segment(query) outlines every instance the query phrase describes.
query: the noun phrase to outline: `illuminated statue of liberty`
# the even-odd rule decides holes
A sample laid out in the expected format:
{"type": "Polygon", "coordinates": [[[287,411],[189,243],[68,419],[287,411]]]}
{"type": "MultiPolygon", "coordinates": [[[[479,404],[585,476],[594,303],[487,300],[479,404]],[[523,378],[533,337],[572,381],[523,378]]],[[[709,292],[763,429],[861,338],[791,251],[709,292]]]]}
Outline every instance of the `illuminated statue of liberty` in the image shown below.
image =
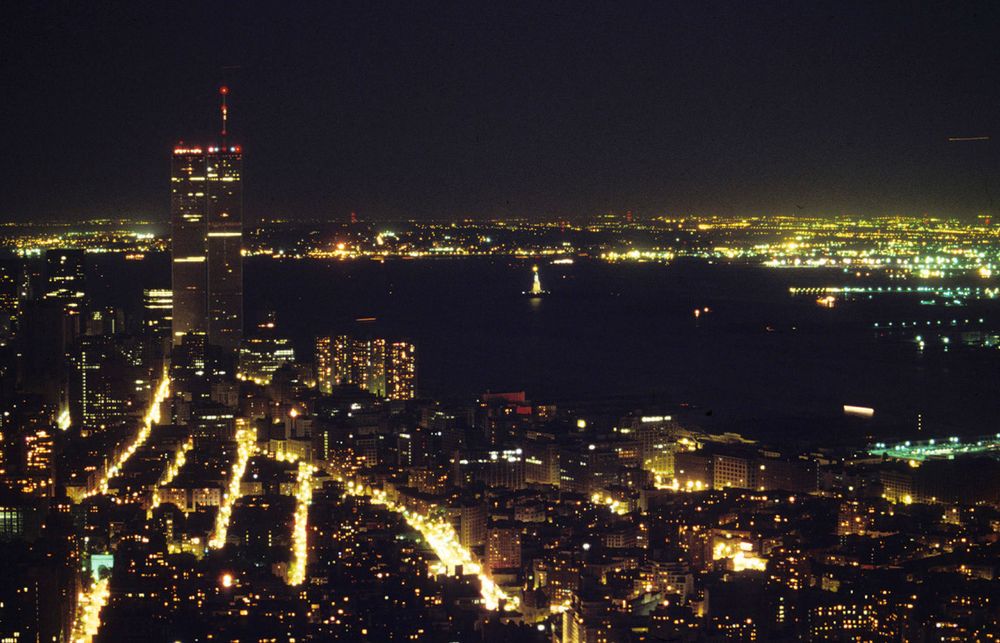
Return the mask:
{"type": "Polygon", "coordinates": [[[532,267],[533,275],[533,283],[530,291],[523,293],[531,297],[540,297],[549,294],[548,291],[544,290],[541,285],[539,273],[537,264],[532,267]]]}

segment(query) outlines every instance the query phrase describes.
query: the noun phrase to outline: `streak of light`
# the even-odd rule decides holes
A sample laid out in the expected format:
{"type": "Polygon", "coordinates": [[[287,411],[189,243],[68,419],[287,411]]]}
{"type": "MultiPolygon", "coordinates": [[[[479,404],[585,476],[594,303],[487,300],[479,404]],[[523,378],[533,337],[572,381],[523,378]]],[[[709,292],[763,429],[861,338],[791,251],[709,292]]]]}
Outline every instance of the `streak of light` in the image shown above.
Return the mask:
{"type": "Polygon", "coordinates": [[[151,511],[161,504],[160,489],[169,485],[175,478],[183,467],[186,462],[186,453],[193,448],[193,437],[189,437],[177,451],[173,460],[169,465],[153,491],[151,504],[149,510],[151,511]]]}
{"type": "Polygon", "coordinates": [[[120,473],[121,469],[138,448],[143,445],[151,433],[153,424],[159,422],[161,404],[169,394],[170,388],[170,379],[165,372],[157,389],[153,400],[143,420],[142,425],[127,448],[122,451],[113,465],[107,469],[97,485],[96,489],[88,492],[85,497],[89,497],[99,493],[107,495],[109,488],[109,481],[120,473]]]}
{"type": "Polygon", "coordinates": [[[240,422],[236,433],[237,451],[237,457],[232,468],[232,475],[216,516],[215,525],[208,546],[213,549],[219,549],[225,545],[233,507],[240,494],[241,481],[245,472],[248,461],[255,451],[256,437],[253,430],[246,426],[245,422],[240,422]]]}
{"type": "MultiPolygon", "coordinates": [[[[476,575],[480,582],[480,590],[484,607],[489,610],[497,610],[503,601],[505,610],[511,611],[517,609],[519,600],[507,594],[490,578],[484,573],[481,566],[467,549],[461,545],[454,528],[450,523],[411,511],[387,499],[384,491],[376,489],[370,493],[373,504],[380,504],[401,514],[409,525],[421,533],[441,562],[440,572],[461,565],[464,573],[476,575]]],[[[348,486],[348,493],[363,494],[365,489],[355,486],[352,481],[348,486]]]]}
{"type": "Polygon", "coordinates": [[[72,631],[71,640],[75,643],[90,643],[99,630],[101,624],[100,619],[100,612],[107,602],[110,594],[109,585],[109,579],[105,578],[95,582],[79,595],[76,615],[72,631]]]}
{"type": "Polygon", "coordinates": [[[313,466],[300,461],[298,467],[295,494],[296,504],[292,537],[292,558],[288,575],[288,584],[294,586],[299,585],[304,582],[306,575],[306,567],[308,559],[308,550],[307,543],[308,509],[312,499],[312,476],[315,471],[313,466]]]}

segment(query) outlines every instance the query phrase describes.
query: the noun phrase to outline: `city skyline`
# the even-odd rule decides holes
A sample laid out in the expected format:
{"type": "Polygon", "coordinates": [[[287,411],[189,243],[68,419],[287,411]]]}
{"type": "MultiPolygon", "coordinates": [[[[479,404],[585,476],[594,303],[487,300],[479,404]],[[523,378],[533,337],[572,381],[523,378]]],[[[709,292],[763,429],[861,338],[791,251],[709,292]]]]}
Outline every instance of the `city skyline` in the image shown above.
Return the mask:
{"type": "Polygon", "coordinates": [[[277,12],[256,4],[234,13],[207,4],[164,15],[151,8],[115,12],[6,7],[5,23],[18,25],[4,44],[3,83],[21,89],[8,98],[4,126],[13,150],[2,168],[9,182],[0,200],[0,220],[129,217],[167,219],[161,196],[167,175],[158,159],[175,141],[205,138],[215,129],[201,116],[213,109],[213,89],[224,82],[238,91],[234,124],[252,148],[247,218],[345,218],[353,211],[366,219],[542,217],[573,218],[601,212],[631,210],[643,216],[683,214],[896,214],[970,217],[993,209],[1000,174],[995,145],[988,141],[949,142],[949,138],[991,136],[999,92],[985,79],[998,54],[992,46],[997,8],[986,2],[897,15],[891,7],[866,4],[745,6],[655,3],[618,11],[598,5],[468,7],[460,9],[303,5],[294,12],[277,12]],[[78,49],[97,51],[97,59],[73,55],[78,49]],[[110,161],[124,156],[135,160],[124,166],[110,161]],[[211,39],[213,49],[190,46],[211,39]]]}
{"type": "Polygon", "coordinates": [[[0,569],[0,643],[183,643],[306,641],[357,643],[718,643],[725,641],[1000,641],[1000,217],[993,212],[989,124],[983,105],[1000,94],[979,77],[976,56],[999,59],[987,5],[903,10],[886,5],[677,3],[421,6],[219,4],[61,7],[44,3],[0,10],[0,56],[11,151],[0,164],[10,190],[0,190],[0,569]],[[73,222],[4,221],[4,208],[49,203],[82,211],[150,200],[152,216],[92,217],[73,222]],[[817,212],[828,209],[942,202],[948,216],[817,212]],[[712,214],[660,212],[679,204],[712,214]],[[747,213],[754,205],[791,212],[747,213]]]}

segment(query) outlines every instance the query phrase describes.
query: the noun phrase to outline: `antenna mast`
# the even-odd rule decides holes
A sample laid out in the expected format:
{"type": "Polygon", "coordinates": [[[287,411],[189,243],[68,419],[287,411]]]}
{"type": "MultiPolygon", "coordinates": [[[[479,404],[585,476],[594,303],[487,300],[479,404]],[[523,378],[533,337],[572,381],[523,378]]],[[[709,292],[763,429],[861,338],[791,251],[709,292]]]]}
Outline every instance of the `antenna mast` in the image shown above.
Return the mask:
{"type": "Polygon", "coordinates": [[[227,101],[228,87],[222,85],[219,90],[221,97],[221,114],[222,124],[221,135],[224,141],[227,135],[227,121],[228,113],[226,99],[227,101]]]}

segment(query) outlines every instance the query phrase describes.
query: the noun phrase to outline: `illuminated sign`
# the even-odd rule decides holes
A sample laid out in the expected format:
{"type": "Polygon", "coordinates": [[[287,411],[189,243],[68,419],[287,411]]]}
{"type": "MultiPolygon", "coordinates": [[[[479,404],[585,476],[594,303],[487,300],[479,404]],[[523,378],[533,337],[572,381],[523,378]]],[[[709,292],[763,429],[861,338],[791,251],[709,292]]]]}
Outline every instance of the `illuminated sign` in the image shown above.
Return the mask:
{"type": "Polygon", "coordinates": [[[90,558],[90,570],[92,578],[96,582],[100,580],[102,576],[109,576],[114,566],[114,558],[113,554],[92,554],[90,558]]]}

